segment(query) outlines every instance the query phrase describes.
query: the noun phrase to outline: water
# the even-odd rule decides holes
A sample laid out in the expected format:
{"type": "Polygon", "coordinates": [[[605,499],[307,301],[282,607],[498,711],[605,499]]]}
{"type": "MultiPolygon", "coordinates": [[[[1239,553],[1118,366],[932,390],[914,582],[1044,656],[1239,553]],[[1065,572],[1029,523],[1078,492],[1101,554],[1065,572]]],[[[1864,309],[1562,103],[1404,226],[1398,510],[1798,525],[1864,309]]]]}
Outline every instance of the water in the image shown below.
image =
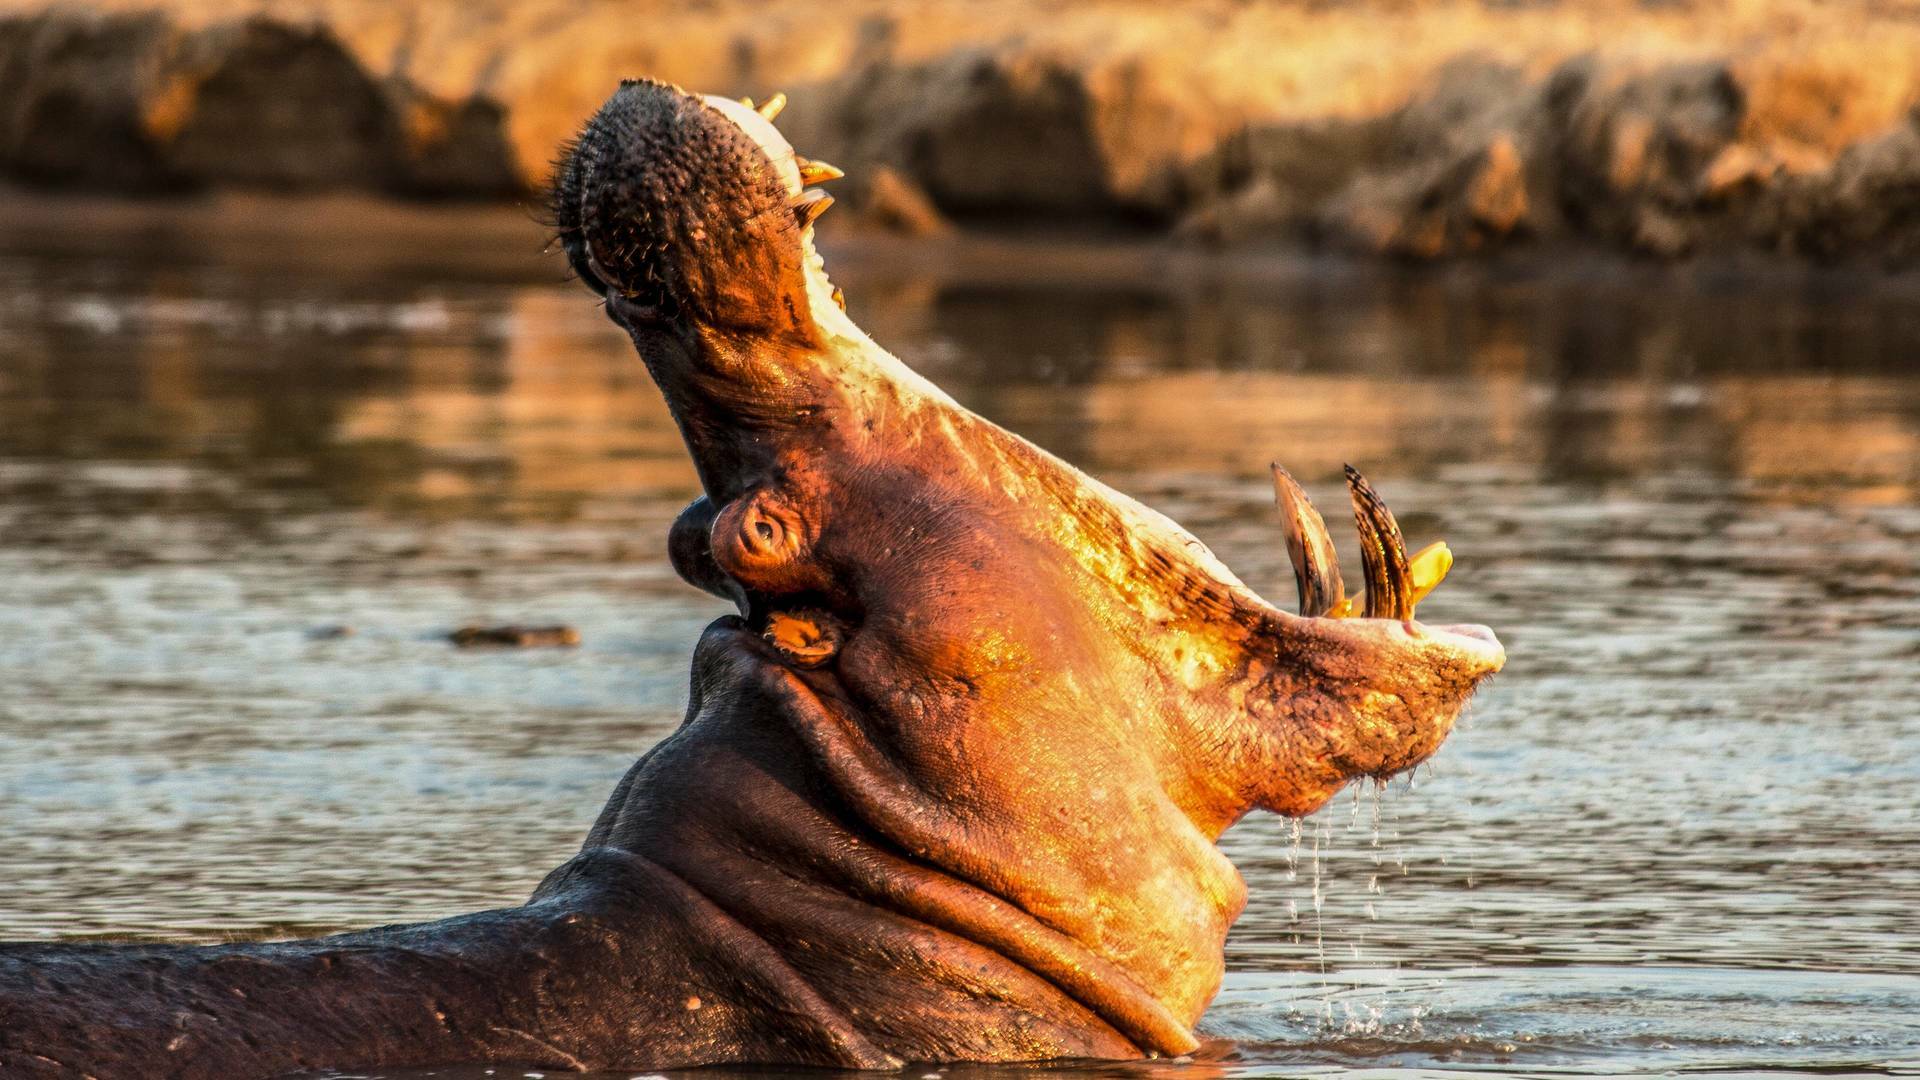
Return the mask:
{"type": "MultiPolygon", "coordinates": [[[[1087,1068],[1086,1075],[1318,1075],[1333,1070],[1619,1074],[1675,1071],[1920,1073],[1920,365],[1920,281],[1761,272],[1670,272],[1641,268],[1411,272],[1064,246],[911,249],[869,241],[830,254],[859,320],[967,403],[1183,520],[1270,597],[1291,599],[1264,466],[1277,457],[1335,507],[1340,462],[1360,464],[1398,510],[1414,544],[1445,536],[1461,561],[1422,616],[1493,624],[1512,658],[1443,752],[1413,780],[1340,798],[1293,838],[1288,821],[1254,818],[1225,838],[1253,897],[1229,944],[1230,976],[1204,1028],[1219,1038],[1195,1065],[1087,1068]]],[[[624,767],[679,720],[690,643],[720,606],[676,582],[662,557],[666,524],[697,489],[664,409],[626,345],[514,214],[418,211],[333,203],[170,208],[54,203],[0,219],[0,739],[0,937],[208,940],[417,920],[516,901],[572,850],[624,767]],[[456,651],[443,634],[471,621],[570,622],[585,638],[576,651],[456,651]]]]}

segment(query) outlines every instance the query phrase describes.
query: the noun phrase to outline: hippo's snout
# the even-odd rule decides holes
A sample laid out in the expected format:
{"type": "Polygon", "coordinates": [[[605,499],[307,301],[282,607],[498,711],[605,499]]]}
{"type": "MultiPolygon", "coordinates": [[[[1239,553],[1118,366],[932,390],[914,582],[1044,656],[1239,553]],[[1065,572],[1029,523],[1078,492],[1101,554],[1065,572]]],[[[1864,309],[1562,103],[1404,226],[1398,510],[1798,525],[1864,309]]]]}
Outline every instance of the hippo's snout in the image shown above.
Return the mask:
{"type": "Polygon", "coordinates": [[[595,114],[563,159],[549,197],[559,239],[574,274],[608,300],[608,312],[630,332],[648,324],[699,325],[804,338],[811,327],[805,299],[810,225],[833,201],[813,185],[840,176],[839,169],[799,157],[769,120],[784,98],[757,111],[731,99],[697,96],[655,83],[631,80],[595,114]]]}

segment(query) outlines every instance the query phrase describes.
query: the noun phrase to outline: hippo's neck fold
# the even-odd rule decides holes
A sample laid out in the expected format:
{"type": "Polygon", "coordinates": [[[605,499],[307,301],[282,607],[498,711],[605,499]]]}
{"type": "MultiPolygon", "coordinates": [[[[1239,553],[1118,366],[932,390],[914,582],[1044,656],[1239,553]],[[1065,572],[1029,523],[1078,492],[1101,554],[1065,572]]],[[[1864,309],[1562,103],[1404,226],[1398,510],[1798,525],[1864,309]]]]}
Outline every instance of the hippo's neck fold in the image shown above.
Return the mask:
{"type": "Polygon", "coordinates": [[[1059,987],[1148,1054],[1187,1054],[1199,1045],[1190,1027],[1131,973],[991,890],[995,866],[1013,864],[994,851],[998,839],[972,834],[964,825],[944,820],[940,805],[870,739],[861,725],[847,717],[848,704],[822,686],[794,677],[783,681],[782,714],[790,719],[817,767],[863,821],[909,855],[882,869],[850,863],[865,898],[990,948],[1059,987]]]}
{"type": "Polygon", "coordinates": [[[1243,897],[1238,875],[1167,799],[1147,833],[1133,830],[1139,813],[1113,815],[1112,831],[1098,843],[1060,847],[1019,808],[1004,822],[955,812],[939,779],[879,741],[832,674],[789,670],[738,620],[727,618],[709,630],[695,656],[694,697],[686,724],[634,767],[587,840],[633,851],[670,869],[727,914],[760,935],[877,1047],[905,1060],[1172,1056],[1198,1047],[1192,1025],[1218,986],[1221,940],[1243,897]]]}

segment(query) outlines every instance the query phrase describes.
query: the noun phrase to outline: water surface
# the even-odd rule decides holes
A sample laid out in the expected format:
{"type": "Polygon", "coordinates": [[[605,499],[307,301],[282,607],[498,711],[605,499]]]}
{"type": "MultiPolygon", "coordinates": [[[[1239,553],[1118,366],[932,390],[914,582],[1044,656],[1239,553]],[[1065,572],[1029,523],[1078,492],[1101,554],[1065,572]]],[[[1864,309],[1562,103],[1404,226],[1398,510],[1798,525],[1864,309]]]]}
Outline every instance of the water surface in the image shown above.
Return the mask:
{"type": "MultiPolygon", "coordinates": [[[[1586,1073],[1920,1071],[1920,336],[1920,281],[1617,267],[1400,272],[1115,248],[847,243],[829,255],[858,320],[969,405],[1182,520],[1258,589],[1291,600],[1264,467],[1278,458],[1333,507],[1341,462],[1361,465],[1398,510],[1414,544],[1445,536],[1461,561],[1422,616],[1493,624],[1512,658],[1432,765],[1384,792],[1358,790],[1302,824],[1252,818],[1224,840],[1253,897],[1229,944],[1230,976],[1204,1028],[1236,1043],[1193,1065],[1087,1069],[1088,1074],[1317,1075],[1334,1069],[1586,1073]]],[[[194,940],[341,929],[515,903],[571,852],[623,769],[679,721],[690,644],[722,607],[675,580],[663,557],[666,524],[698,489],[667,414],[629,348],[518,217],[321,203],[140,208],[57,203],[0,221],[0,805],[0,937],[194,940]],[[585,639],[574,651],[455,651],[443,635],[473,621],[570,622],[585,639]]]]}

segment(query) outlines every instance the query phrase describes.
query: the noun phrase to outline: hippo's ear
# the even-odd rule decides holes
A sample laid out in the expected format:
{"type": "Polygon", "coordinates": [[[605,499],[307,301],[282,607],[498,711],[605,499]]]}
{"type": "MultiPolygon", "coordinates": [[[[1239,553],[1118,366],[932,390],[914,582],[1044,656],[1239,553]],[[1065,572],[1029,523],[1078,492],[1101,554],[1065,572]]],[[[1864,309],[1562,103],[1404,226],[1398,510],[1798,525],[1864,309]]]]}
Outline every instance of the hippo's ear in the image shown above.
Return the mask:
{"type": "Polygon", "coordinates": [[[801,229],[810,205],[796,206],[777,168],[749,134],[701,98],[660,82],[628,81],[590,120],[561,164],[553,184],[553,209],[561,240],[575,272],[635,321],[690,316],[704,326],[809,340],[815,331],[807,307],[801,229]]]}

